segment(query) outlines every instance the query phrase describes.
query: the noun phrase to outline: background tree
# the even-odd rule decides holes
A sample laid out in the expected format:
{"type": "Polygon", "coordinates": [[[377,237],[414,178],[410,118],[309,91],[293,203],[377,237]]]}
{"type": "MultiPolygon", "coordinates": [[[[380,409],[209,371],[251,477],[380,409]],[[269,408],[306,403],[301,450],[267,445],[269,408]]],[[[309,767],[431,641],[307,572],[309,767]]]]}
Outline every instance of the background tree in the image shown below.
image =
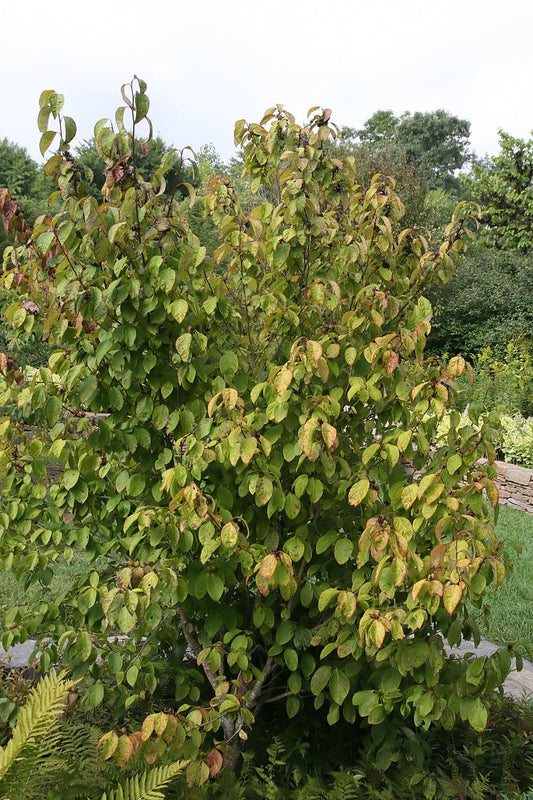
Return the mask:
{"type": "Polygon", "coordinates": [[[118,131],[101,122],[96,128],[96,147],[107,166],[102,202],[81,193],[69,147],[75,127],[62,113],[62,95],[44,91],[39,115],[43,152],[54,140],[53,119],[60,128],[59,152],[46,163],[64,195],[61,211],[36,225],[31,239],[6,255],[3,285],[18,285],[20,304],[9,313],[12,325],[38,331],[55,349],[48,366],[26,378],[2,356],[0,388],[0,551],[5,567],[42,586],[36,608],[13,607],[5,617],[4,647],[32,636],[41,637],[40,668],[61,660],[71,667],[89,708],[109,700],[117,717],[149,699],[152,712],[134,735],[113,731],[103,740],[104,752],[127,762],[135,747],[189,760],[188,781],[201,784],[225,765],[234,770],[246,740],[268,723],[267,707],[277,706],[284,725],[338,725],[376,743],[376,764],[384,769],[401,756],[405,727],[450,726],[460,717],[480,731],[487,721],[486,698],[511,666],[508,651],[470,663],[446,659],[445,644],[478,636],[466,602],[479,603],[488,584],[503,579],[502,549],[493,532],[490,505],[497,505],[490,419],[452,427],[446,439],[436,437],[438,420],[454,403],[454,382],[466,368],[462,357],[445,364],[423,358],[432,307],[423,295],[434,282],[448,281],[473,221],[467,208],[460,208],[436,249],[416,230],[395,231],[404,208],[389,179],[379,176],[366,188],[357,181],[354,157],[337,158],[327,143],[338,134],[328,111],[313,110],[305,128],[280,106],[270,109],[259,124],[236,123],[235,135],[252,189],[280,199],[245,209],[227,176],[213,179],[204,203],[223,241],[211,258],[189,227],[179,200],[159,192],[174,154],[166,153],[150,184],[136,169],[134,156],[149,107],[145,83],[137,79],[121,90],[126,105],[117,111],[118,131]],[[81,549],[89,561],[76,583],[59,599],[47,593],[54,564],[81,549]],[[57,479],[46,478],[51,463],[57,479]]]}
{"type": "MultiPolygon", "coordinates": [[[[16,201],[22,212],[31,225],[36,217],[46,209],[46,201],[51,190],[51,184],[44,175],[42,170],[29,155],[26,149],[4,138],[0,142],[0,188],[7,188],[10,194],[16,201]]],[[[13,242],[4,229],[0,226],[0,254],[6,245],[13,242]]]]}
{"type": "Polygon", "coordinates": [[[345,138],[353,142],[365,145],[375,156],[385,150],[394,161],[400,162],[402,158],[412,167],[416,169],[420,181],[426,183],[429,189],[441,189],[458,196],[461,184],[456,174],[471,157],[469,147],[470,123],[443,110],[439,109],[432,112],[407,112],[396,118],[391,110],[378,111],[368,119],[361,130],[344,129],[345,138]]]}
{"type": "Polygon", "coordinates": [[[487,243],[497,248],[523,252],[532,251],[533,213],[533,140],[518,139],[500,130],[500,153],[484,163],[477,163],[472,166],[473,177],[466,182],[471,195],[482,207],[483,236],[487,243]]]}

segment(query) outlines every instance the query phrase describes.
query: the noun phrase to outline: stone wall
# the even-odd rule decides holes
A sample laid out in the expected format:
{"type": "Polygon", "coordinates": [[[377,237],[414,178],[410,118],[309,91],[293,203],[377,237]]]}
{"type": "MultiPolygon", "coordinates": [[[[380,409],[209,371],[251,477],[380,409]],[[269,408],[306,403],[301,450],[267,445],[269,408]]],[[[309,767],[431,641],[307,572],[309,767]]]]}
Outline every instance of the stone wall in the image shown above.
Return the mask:
{"type": "Polygon", "coordinates": [[[496,464],[498,475],[498,482],[500,503],[520,510],[528,513],[533,514],[533,470],[503,462],[497,461],[496,464]]]}

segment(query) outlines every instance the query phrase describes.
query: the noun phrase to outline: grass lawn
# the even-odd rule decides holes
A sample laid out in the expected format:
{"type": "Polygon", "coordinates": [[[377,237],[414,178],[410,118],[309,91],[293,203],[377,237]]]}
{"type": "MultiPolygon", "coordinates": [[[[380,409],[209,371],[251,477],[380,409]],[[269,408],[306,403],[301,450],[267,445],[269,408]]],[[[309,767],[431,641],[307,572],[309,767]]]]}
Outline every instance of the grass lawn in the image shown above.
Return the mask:
{"type": "Polygon", "coordinates": [[[485,597],[485,604],[490,612],[486,621],[479,612],[479,621],[484,637],[502,646],[512,642],[519,642],[521,653],[528,658],[533,659],[533,515],[501,506],[497,527],[497,533],[500,539],[507,542],[506,547],[514,563],[513,570],[498,590],[489,589],[485,597]],[[512,543],[513,539],[521,546],[521,553],[517,553],[512,543]]]}
{"type": "Polygon", "coordinates": [[[0,637],[4,629],[3,625],[5,613],[12,607],[26,602],[30,603],[44,596],[53,597],[65,591],[87,568],[87,561],[83,554],[76,553],[71,563],[67,564],[63,561],[59,561],[53,568],[54,574],[49,587],[40,587],[33,585],[25,592],[23,584],[16,579],[12,573],[0,571],[0,637]]]}

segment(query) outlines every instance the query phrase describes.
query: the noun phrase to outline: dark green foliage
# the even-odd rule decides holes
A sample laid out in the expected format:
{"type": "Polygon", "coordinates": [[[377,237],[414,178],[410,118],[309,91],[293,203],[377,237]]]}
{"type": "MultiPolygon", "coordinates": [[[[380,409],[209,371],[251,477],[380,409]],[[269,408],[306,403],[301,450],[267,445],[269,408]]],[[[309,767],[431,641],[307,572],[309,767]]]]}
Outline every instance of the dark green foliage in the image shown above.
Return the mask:
{"type": "Polygon", "coordinates": [[[429,348],[434,352],[469,355],[480,352],[483,348],[489,346],[497,353],[503,353],[508,342],[517,337],[529,336],[533,328],[533,270],[531,258],[509,250],[497,250],[478,243],[469,249],[461,261],[456,274],[446,286],[435,288],[431,294],[434,310],[431,333],[429,339],[429,348]]]}
{"type": "MultiPolygon", "coordinates": [[[[332,770],[324,759],[308,752],[304,760],[305,746],[301,746],[297,754],[285,735],[276,735],[264,749],[259,748],[246,755],[240,777],[225,774],[220,781],[195,790],[188,790],[187,800],[310,800],[443,800],[519,800],[533,784],[533,708],[530,704],[495,695],[491,700],[488,725],[483,734],[475,732],[462,723],[449,732],[436,725],[429,733],[403,727],[402,736],[405,743],[402,755],[387,772],[376,763],[377,745],[368,737],[351,761],[345,761],[340,769],[332,770]]],[[[179,778],[166,795],[167,800],[180,799],[187,790],[179,778]]],[[[345,742],[357,737],[356,729],[350,726],[343,729],[345,742]]],[[[340,744],[324,744],[323,755],[340,744]]],[[[340,759],[347,750],[341,746],[340,759]]]]}
{"type": "MultiPolygon", "coordinates": [[[[397,150],[391,146],[386,146],[375,149],[366,144],[356,145],[341,142],[341,149],[353,154],[356,161],[356,180],[365,186],[370,184],[374,174],[379,173],[393,177],[396,182],[396,190],[401,198],[404,205],[405,213],[397,224],[400,229],[417,225],[426,225],[430,220],[428,216],[426,207],[427,187],[425,179],[420,176],[416,168],[408,162],[404,152],[397,150]]],[[[446,225],[451,215],[447,214],[446,225]]]]}
{"type": "MultiPolygon", "coordinates": [[[[42,170],[30,156],[24,148],[4,138],[0,140],[0,189],[7,188],[11,196],[15,198],[29,223],[33,223],[36,217],[46,209],[46,200],[51,190],[51,184],[46,178],[42,170]]],[[[14,242],[6,233],[2,225],[0,223],[0,258],[5,245],[14,242]]]]}

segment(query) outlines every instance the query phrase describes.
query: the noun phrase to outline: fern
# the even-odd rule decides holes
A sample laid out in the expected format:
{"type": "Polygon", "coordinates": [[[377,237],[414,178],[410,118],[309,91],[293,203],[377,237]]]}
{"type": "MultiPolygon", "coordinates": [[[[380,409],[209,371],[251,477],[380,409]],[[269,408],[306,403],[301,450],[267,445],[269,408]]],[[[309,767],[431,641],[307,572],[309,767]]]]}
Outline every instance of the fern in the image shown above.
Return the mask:
{"type": "Polygon", "coordinates": [[[30,782],[31,790],[35,797],[46,797],[46,793],[55,791],[62,800],[87,800],[88,796],[97,798],[109,783],[110,778],[118,768],[111,763],[103,760],[97,748],[101,733],[99,729],[87,723],[62,720],[57,730],[58,741],[46,740],[40,749],[40,768],[38,773],[34,774],[30,782]]]}
{"type": "MultiPolygon", "coordinates": [[[[89,797],[98,797],[105,786],[109,768],[98,755],[96,745],[101,733],[89,725],[59,721],[73,682],[65,679],[64,675],[52,672],[41,679],[31,692],[20,712],[12,737],[5,748],[0,748],[0,799],[5,800],[35,800],[43,798],[60,798],[64,800],[85,800],[89,797]]],[[[122,779],[124,784],[101,795],[101,800],[162,800],[164,789],[172,779],[182,771],[187,762],[177,762],[168,766],[155,768],[142,774],[122,779]]]]}
{"type": "Polygon", "coordinates": [[[165,795],[161,792],[175,776],[182,772],[187,762],[179,761],[167,766],[155,768],[145,773],[140,776],[136,775],[126,780],[125,785],[120,786],[109,794],[103,793],[101,800],[162,800],[165,795]]]}
{"type": "Polygon", "coordinates": [[[25,704],[21,710],[11,739],[5,748],[0,748],[0,792],[5,795],[10,792],[11,785],[16,782],[18,798],[24,797],[23,789],[30,775],[38,769],[39,753],[38,745],[47,739],[55,747],[58,742],[56,729],[58,722],[58,715],[63,711],[68,694],[74,683],[66,680],[63,675],[52,672],[41,679],[36,687],[31,691],[25,704]]]}
{"type": "Polygon", "coordinates": [[[361,797],[359,779],[361,776],[355,775],[350,771],[341,771],[334,774],[334,782],[331,788],[327,794],[327,800],[357,800],[361,797]]]}

